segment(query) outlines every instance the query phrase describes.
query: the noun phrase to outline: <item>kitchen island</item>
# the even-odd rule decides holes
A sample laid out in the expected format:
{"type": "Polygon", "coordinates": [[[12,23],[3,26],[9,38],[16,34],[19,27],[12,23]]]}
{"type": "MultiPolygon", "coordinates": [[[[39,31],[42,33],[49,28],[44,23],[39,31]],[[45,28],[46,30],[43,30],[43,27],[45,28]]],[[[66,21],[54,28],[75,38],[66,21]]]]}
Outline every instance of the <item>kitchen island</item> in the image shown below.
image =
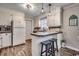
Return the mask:
{"type": "Polygon", "coordinates": [[[32,38],[32,56],[40,56],[41,50],[41,44],[40,43],[44,41],[48,40],[52,38],[57,38],[58,46],[58,50],[61,46],[60,41],[62,38],[62,32],[36,32],[38,33],[33,33],[31,34],[32,38]]]}

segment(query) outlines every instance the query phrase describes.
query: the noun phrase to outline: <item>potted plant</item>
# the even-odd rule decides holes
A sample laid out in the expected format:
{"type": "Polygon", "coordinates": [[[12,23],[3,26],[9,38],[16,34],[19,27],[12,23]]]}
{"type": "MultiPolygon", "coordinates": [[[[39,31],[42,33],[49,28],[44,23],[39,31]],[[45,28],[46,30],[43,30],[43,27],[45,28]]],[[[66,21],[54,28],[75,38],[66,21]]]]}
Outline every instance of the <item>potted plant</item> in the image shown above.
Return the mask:
{"type": "Polygon", "coordinates": [[[62,39],[61,42],[61,47],[65,47],[66,41],[67,40],[62,39]]]}

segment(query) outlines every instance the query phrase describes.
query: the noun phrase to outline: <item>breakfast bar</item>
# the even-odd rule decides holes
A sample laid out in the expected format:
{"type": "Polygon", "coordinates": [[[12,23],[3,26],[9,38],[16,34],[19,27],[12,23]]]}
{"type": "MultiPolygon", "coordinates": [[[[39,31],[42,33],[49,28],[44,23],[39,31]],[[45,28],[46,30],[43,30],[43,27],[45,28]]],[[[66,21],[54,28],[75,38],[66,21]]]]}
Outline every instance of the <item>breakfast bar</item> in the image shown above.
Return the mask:
{"type": "Polygon", "coordinates": [[[38,33],[33,33],[31,34],[32,42],[32,56],[40,56],[41,50],[41,44],[40,43],[44,41],[48,40],[52,38],[56,38],[58,43],[58,50],[61,46],[60,41],[62,38],[62,32],[36,32],[38,33]]]}

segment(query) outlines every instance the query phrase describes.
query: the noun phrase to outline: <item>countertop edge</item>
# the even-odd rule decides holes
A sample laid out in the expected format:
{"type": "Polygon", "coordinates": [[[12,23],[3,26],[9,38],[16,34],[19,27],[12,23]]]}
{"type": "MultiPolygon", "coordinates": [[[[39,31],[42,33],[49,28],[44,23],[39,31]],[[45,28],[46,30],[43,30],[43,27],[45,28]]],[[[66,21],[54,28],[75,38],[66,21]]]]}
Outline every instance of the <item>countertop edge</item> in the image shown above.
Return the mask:
{"type": "Polygon", "coordinates": [[[38,35],[31,33],[31,35],[41,37],[50,36],[48,35],[53,35],[61,33],[64,33],[62,32],[56,32],[58,33],[54,33],[43,35],[38,35]]]}

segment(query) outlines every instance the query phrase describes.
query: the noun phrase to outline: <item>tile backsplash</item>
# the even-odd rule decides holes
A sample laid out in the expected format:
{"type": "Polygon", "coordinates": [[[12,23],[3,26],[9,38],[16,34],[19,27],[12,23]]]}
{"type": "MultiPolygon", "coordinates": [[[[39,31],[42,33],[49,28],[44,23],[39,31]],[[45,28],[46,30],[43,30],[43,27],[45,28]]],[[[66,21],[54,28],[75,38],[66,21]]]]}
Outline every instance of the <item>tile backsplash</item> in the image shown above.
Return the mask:
{"type": "Polygon", "coordinates": [[[60,32],[61,30],[61,28],[53,28],[48,31],[52,32],[60,32]]]}
{"type": "Polygon", "coordinates": [[[45,32],[43,31],[52,32],[61,32],[62,31],[61,28],[52,28],[48,29],[50,28],[43,30],[42,31],[39,27],[39,30],[38,28],[33,30],[36,32],[45,32]]]}

